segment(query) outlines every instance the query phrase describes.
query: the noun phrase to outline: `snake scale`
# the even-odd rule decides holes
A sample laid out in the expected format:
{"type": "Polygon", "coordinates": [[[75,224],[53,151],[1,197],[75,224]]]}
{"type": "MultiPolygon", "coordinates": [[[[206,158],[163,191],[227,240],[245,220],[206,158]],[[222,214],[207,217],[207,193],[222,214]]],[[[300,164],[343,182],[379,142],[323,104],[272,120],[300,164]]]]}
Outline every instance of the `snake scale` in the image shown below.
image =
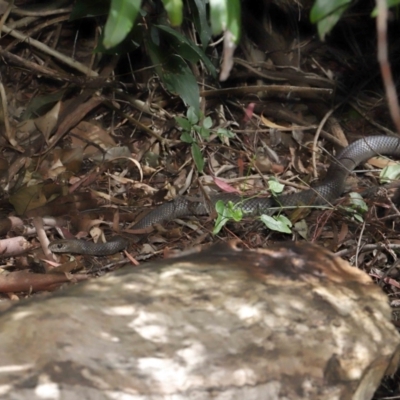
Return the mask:
{"type": "MultiPolygon", "coordinates": [[[[272,214],[271,208],[288,207],[295,207],[301,205],[315,206],[330,203],[339,197],[344,190],[347,176],[358,165],[366,161],[377,154],[400,157],[400,138],[385,136],[371,136],[356,141],[341,151],[331,164],[324,180],[310,189],[293,194],[283,195],[276,198],[270,197],[246,198],[237,194],[218,194],[210,196],[211,207],[214,207],[217,201],[221,200],[225,202],[231,201],[236,204],[240,203],[240,207],[246,215],[272,214]]],[[[209,213],[209,207],[203,199],[196,201],[187,197],[182,196],[161,205],[153,210],[134,225],[133,229],[143,229],[159,223],[192,215],[204,215],[209,213]]],[[[57,240],[50,243],[49,249],[56,253],[72,253],[94,255],[106,255],[115,253],[127,247],[127,240],[117,235],[106,243],[92,243],[79,240],[57,240]]]]}

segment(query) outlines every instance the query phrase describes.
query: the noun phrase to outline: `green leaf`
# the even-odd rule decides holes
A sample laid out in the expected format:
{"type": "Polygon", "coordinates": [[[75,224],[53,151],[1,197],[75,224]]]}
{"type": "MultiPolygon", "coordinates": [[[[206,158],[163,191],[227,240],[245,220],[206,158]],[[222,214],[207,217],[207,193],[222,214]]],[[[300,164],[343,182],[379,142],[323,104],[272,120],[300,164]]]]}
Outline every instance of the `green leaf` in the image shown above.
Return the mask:
{"type": "Polygon", "coordinates": [[[243,213],[240,207],[230,201],[226,203],[222,200],[218,200],[215,206],[218,215],[213,231],[214,235],[218,234],[224,225],[231,220],[233,220],[237,222],[242,220],[243,216],[243,213]]]}
{"type": "Polygon", "coordinates": [[[103,44],[106,49],[116,46],[119,43],[125,38],[132,28],[140,8],[141,0],[111,0],[111,5],[110,10],[104,31],[104,39],[103,44]]]}
{"type": "Polygon", "coordinates": [[[228,0],[210,0],[210,14],[211,26],[213,34],[217,35],[225,31],[228,25],[229,16],[228,5],[228,0]]]}
{"type": "Polygon", "coordinates": [[[360,194],[355,192],[351,192],[349,195],[351,200],[350,203],[353,209],[357,210],[359,212],[364,213],[368,211],[368,209],[367,205],[364,200],[360,194]]]}
{"type": "Polygon", "coordinates": [[[363,214],[368,211],[368,208],[362,197],[359,193],[357,193],[353,192],[349,194],[351,200],[350,202],[350,206],[340,207],[343,209],[348,213],[351,217],[360,222],[363,222],[363,219],[362,214],[363,214]]]}
{"type": "Polygon", "coordinates": [[[197,124],[199,120],[198,114],[194,108],[195,107],[189,107],[187,111],[187,118],[189,122],[193,125],[197,124]]]}
{"type": "Polygon", "coordinates": [[[196,113],[199,113],[199,98],[200,96],[198,84],[191,70],[183,59],[179,56],[172,54],[167,44],[165,43],[161,34],[161,30],[153,26],[150,30],[150,36],[145,36],[145,43],[149,54],[151,58],[157,73],[165,84],[168,90],[179,95],[186,105],[194,107],[196,113]]]}
{"type": "Polygon", "coordinates": [[[229,31],[232,36],[232,40],[237,44],[239,41],[240,35],[241,19],[241,15],[240,0],[210,0],[210,14],[211,26],[213,34],[217,35],[225,31],[229,31]]]}
{"type": "Polygon", "coordinates": [[[223,128],[219,128],[217,131],[217,133],[218,137],[222,140],[224,137],[229,138],[233,138],[235,137],[235,133],[227,129],[223,128]]]}
{"type": "Polygon", "coordinates": [[[310,15],[310,19],[312,23],[317,23],[318,31],[321,40],[324,40],[326,34],[330,32],[340,18],[344,11],[346,11],[350,4],[352,0],[316,0],[311,10],[310,15]]]}
{"type": "Polygon", "coordinates": [[[143,41],[143,36],[144,30],[142,24],[135,24],[133,28],[124,39],[118,44],[107,50],[104,45],[104,29],[102,33],[101,33],[99,42],[97,46],[94,50],[95,53],[110,54],[115,55],[126,54],[135,50],[140,47],[143,41]]]}
{"type": "Polygon", "coordinates": [[[193,12],[193,20],[196,30],[199,35],[203,48],[206,48],[212,36],[207,14],[206,3],[204,0],[189,0],[190,8],[193,12]]]}
{"type": "MultiPolygon", "coordinates": [[[[386,0],[387,6],[389,8],[400,4],[400,0],[386,0]]],[[[372,17],[376,17],[378,14],[377,7],[375,7],[371,14],[372,17]]]]}
{"type": "Polygon", "coordinates": [[[203,127],[200,127],[199,134],[200,134],[202,138],[206,139],[210,139],[209,138],[211,134],[211,131],[210,130],[203,127]]]}
{"type": "Polygon", "coordinates": [[[167,39],[168,43],[174,50],[176,54],[189,61],[193,63],[197,63],[200,59],[214,78],[217,74],[216,69],[202,49],[194,43],[180,33],[168,26],[162,25],[153,25],[161,31],[167,34],[167,39]]]}
{"type": "Polygon", "coordinates": [[[382,169],[380,173],[380,181],[382,184],[386,183],[390,183],[399,178],[400,176],[400,164],[395,164],[397,165],[390,165],[382,169]]]}
{"type": "Polygon", "coordinates": [[[284,185],[280,183],[276,180],[274,179],[270,179],[268,182],[269,189],[273,195],[281,194],[284,188],[284,185]]]}
{"type": "Polygon", "coordinates": [[[195,164],[197,168],[200,173],[203,172],[204,166],[204,160],[200,149],[197,143],[193,142],[191,146],[192,154],[195,164]]]}
{"type": "Polygon", "coordinates": [[[183,7],[182,0],[162,0],[164,5],[165,10],[166,10],[172,26],[180,26],[182,22],[182,9],[183,7]]]}
{"type": "Polygon", "coordinates": [[[351,192],[350,195],[350,201],[351,205],[355,206],[356,209],[362,212],[367,212],[368,210],[367,204],[365,202],[360,193],[355,192],[351,192]]]}
{"type": "Polygon", "coordinates": [[[209,129],[212,127],[213,123],[211,117],[206,117],[203,122],[203,124],[202,124],[204,128],[209,129]]]}
{"type": "Polygon", "coordinates": [[[364,222],[363,217],[359,214],[355,213],[353,216],[355,220],[356,220],[361,223],[364,222]]]}
{"type": "Polygon", "coordinates": [[[213,235],[217,235],[221,230],[225,224],[229,221],[229,218],[225,218],[221,216],[218,216],[213,229],[213,235]]]}
{"type": "Polygon", "coordinates": [[[239,43],[240,36],[241,20],[241,14],[240,1],[238,0],[229,0],[227,29],[232,35],[232,39],[235,44],[239,43]]]}
{"type": "Polygon", "coordinates": [[[283,215],[273,217],[266,215],[262,215],[260,218],[263,223],[271,230],[283,233],[288,233],[288,234],[292,233],[291,229],[292,225],[291,221],[285,216],[283,215]]]}
{"type": "Polygon", "coordinates": [[[211,133],[211,131],[210,130],[203,127],[201,127],[197,125],[193,126],[193,128],[202,138],[207,139],[210,137],[211,133]]]}
{"type": "Polygon", "coordinates": [[[197,82],[191,70],[180,56],[172,55],[167,62],[163,64],[159,74],[169,90],[174,93],[177,93],[188,106],[192,106],[198,114],[200,108],[199,99],[200,94],[197,82]]]}
{"type": "Polygon", "coordinates": [[[187,118],[184,118],[176,116],[175,119],[179,126],[183,128],[186,131],[190,132],[192,128],[192,124],[190,122],[187,118]]]}
{"type": "Polygon", "coordinates": [[[194,141],[192,137],[189,132],[183,132],[180,138],[181,141],[185,143],[191,144],[195,142],[194,141]]]}

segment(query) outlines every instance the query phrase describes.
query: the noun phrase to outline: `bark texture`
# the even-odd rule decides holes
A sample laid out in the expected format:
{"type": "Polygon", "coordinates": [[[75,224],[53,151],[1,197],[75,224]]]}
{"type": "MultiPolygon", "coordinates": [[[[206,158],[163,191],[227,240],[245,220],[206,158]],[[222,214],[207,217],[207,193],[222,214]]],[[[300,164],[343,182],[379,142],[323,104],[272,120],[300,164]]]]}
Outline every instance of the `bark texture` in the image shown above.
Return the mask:
{"type": "Polygon", "coordinates": [[[386,371],[393,372],[397,365],[399,356],[399,335],[390,322],[390,311],[386,297],[367,275],[321,248],[313,245],[289,243],[264,250],[252,251],[241,250],[232,245],[217,245],[205,251],[149,264],[139,268],[127,267],[117,273],[75,286],[44,299],[21,302],[0,314],[0,398],[13,400],[58,399],[184,400],[223,399],[325,399],[370,399],[386,371]]]}

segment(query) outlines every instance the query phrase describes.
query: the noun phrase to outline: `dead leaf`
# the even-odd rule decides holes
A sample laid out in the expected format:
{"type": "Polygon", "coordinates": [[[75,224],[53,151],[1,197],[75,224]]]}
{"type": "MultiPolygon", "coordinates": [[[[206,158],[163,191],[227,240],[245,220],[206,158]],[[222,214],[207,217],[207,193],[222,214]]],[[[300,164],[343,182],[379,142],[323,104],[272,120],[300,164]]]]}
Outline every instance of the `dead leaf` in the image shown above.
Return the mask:
{"type": "Polygon", "coordinates": [[[51,133],[55,127],[57,123],[61,106],[61,102],[59,100],[51,110],[44,115],[35,119],[34,122],[37,128],[43,135],[47,143],[51,133]]]}
{"type": "Polygon", "coordinates": [[[271,121],[267,118],[265,116],[261,115],[261,120],[265,126],[267,126],[269,128],[287,130],[287,127],[275,124],[275,123],[271,121]]]}
{"type": "Polygon", "coordinates": [[[43,184],[38,184],[31,186],[24,186],[20,188],[17,192],[10,196],[9,201],[14,207],[18,215],[23,215],[28,211],[37,208],[46,204],[47,200],[43,193],[43,184]]]}
{"type": "Polygon", "coordinates": [[[239,191],[235,188],[229,184],[222,180],[218,178],[214,178],[214,183],[221,189],[225,192],[230,193],[239,193],[239,191]]]}
{"type": "Polygon", "coordinates": [[[394,165],[398,165],[400,163],[384,157],[374,157],[368,160],[368,164],[369,164],[377,168],[383,169],[384,168],[388,166],[394,165]]]}
{"type": "Polygon", "coordinates": [[[103,154],[98,147],[102,149],[106,151],[111,148],[116,147],[117,144],[109,132],[108,132],[101,127],[96,124],[91,122],[82,121],[70,131],[75,135],[72,136],[72,147],[77,148],[84,148],[84,158],[93,157],[94,155],[98,155],[102,156],[103,154]],[[99,147],[93,146],[87,143],[90,142],[94,143],[99,147]],[[80,138],[86,139],[82,141],[80,138]]]}

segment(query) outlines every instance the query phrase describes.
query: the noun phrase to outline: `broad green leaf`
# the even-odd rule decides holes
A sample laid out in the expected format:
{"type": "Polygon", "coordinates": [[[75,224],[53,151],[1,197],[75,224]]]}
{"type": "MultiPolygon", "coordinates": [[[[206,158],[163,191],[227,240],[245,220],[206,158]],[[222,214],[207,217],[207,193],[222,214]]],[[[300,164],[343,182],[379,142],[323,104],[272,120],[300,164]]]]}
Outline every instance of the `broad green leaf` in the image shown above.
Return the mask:
{"type": "Polygon", "coordinates": [[[343,210],[353,219],[354,219],[360,222],[363,222],[363,218],[360,212],[356,209],[352,207],[339,207],[343,210]]]}
{"type": "Polygon", "coordinates": [[[274,195],[282,193],[283,189],[284,189],[284,185],[280,183],[274,179],[270,179],[268,182],[269,189],[274,195]]]}
{"type": "Polygon", "coordinates": [[[235,137],[235,133],[227,129],[223,128],[219,128],[217,131],[217,134],[221,140],[222,139],[225,137],[228,138],[233,138],[235,137]]]}
{"type": "Polygon", "coordinates": [[[221,230],[225,224],[229,221],[229,218],[225,218],[221,216],[218,216],[213,229],[213,235],[217,235],[221,230]]]}
{"type": "Polygon", "coordinates": [[[230,201],[227,203],[227,207],[229,211],[230,218],[236,222],[237,222],[241,221],[243,217],[243,213],[242,208],[238,205],[230,201]]]}
{"type": "Polygon", "coordinates": [[[200,38],[203,48],[206,48],[212,36],[207,14],[206,3],[204,0],[189,0],[190,6],[193,13],[193,19],[195,26],[200,38]]]}
{"type": "Polygon", "coordinates": [[[162,67],[158,70],[161,78],[171,92],[176,93],[180,96],[186,105],[194,107],[195,111],[199,113],[199,96],[200,96],[198,84],[191,70],[186,63],[181,57],[175,55],[171,55],[167,62],[162,65],[162,67]]]}
{"type": "MultiPolygon", "coordinates": [[[[387,7],[389,8],[400,4],[400,0],[387,0],[387,7]]],[[[372,17],[376,17],[378,14],[377,8],[376,6],[371,14],[372,17]]]]}
{"type": "Polygon", "coordinates": [[[193,125],[197,124],[199,120],[198,114],[194,108],[195,107],[189,107],[187,111],[187,118],[189,122],[193,125]]]}
{"type": "Polygon", "coordinates": [[[205,128],[198,125],[194,125],[193,128],[202,138],[207,139],[210,137],[211,133],[211,131],[210,130],[205,128]]]}
{"type": "Polygon", "coordinates": [[[186,63],[181,57],[170,53],[168,46],[160,46],[160,35],[161,31],[157,28],[152,27],[150,30],[150,36],[145,36],[145,43],[149,54],[151,58],[157,73],[165,84],[168,90],[179,95],[187,106],[193,106],[197,114],[199,112],[199,96],[200,96],[198,84],[191,70],[186,63]]]}
{"type": "Polygon", "coordinates": [[[189,132],[183,132],[180,138],[181,141],[185,143],[192,144],[194,141],[192,137],[189,132]]]}
{"type": "Polygon", "coordinates": [[[352,192],[351,194],[350,192],[350,206],[340,207],[345,210],[347,214],[349,214],[351,217],[360,222],[363,222],[363,219],[362,214],[363,214],[368,211],[368,208],[362,197],[359,193],[352,192]]]}
{"type": "Polygon", "coordinates": [[[183,7],[182,0],[162,0],[164,5],[164,7],[167,12],[170,22],[172,26],[180,26],[182,22],[182,9],[183,7]]]}
{"type": "Polygon", "coordinates": [[[179,126],[183,128],[186,131],[190,132],[192,128],[192,125],[190,121],[186,118],[178,117],[176,115],[175,119],[179,126]]]}
{"type": "Polygon", "coordinates": [[[291,229],[292,225],[291,221],[286,217],[283,215],[273,217],[266,215],[261,215],[260,219],[269,229],[274,231],[291,234],[292,233],[291,229]]]}
{"type": "Polygon", "coordinates": [[[103,44],[106,49],[112,48],[123,40],[131,30],[140,8],[141,0],[111,0],[111,5],[104,31],[104,39],[103,44]]]}
{"type": "Polygon", "coordinates": [[[192,155],[196,166],[199,172],[203,172],[204,166],[204,161],[203,156],[199,147],[197,143],[193,142],[191,146],[192,151],[192,155]]]}
{"type": "Polygon", "coordinates": [[[124,39],[118,44],[109,49],[105,48],[104,43],[103,45],[104,39],[104,29],[101,35],[99,42],[97,46],[94,50],[95,53],[110,54],[114,55],[125,54],[132,52],[138,48],[139,48],[143,41],[144,30],[142,25],[137,23],[124,39]]]}
{"type": "Polygon", "coordinates": [[[383,183],[388,183],[392,182],[400,177],[400,164],[395,164],[397,165],[390,165],[382,169],[380,173],[380,181],[383,185],[383,183]]]}
{"type": "Polygon", "coordinates": [[[364,213],[368,211],[368,209],[367,205],[364,200],[360,194],[355,192],[351,192],[349,196],[351,201],[350,201],[352,208],[358,211],[359,212],[364,213]]]}
{"type": "Polygon", "coordinates": [[[211,131],[210,130],[203,127],[200,127],[199,134],[200,134],[202,138],[207,139],[209,139],[211,134],[211,131]]]}
{"type": "Polygon", "coordinates": [[[220,201],[217,202],[216,207],[218,214],[218,216],[213,229],[213,235],[217,235],[221,230],[226,223],[230,220],[229,216],[225,215],[224,216],[226,208],[224,202],[220,200],[220,201]],[[221,212],[218,212],[218,203],[222,203],[222,207],[223,207],[221,212]]]}
{"type": "Polygon", "coordinates": [[[228,4],[229,0],[210,0],[210,14],[211,26],[213,34],[217,35],[221,33],[227,29],[229,17],[229,13],[228,9],[230,4],[228,4]]]}
{"type": "Polygon", "coordinates": [[[168,36],[167,40],[169,45],[175,50],[176,54],[187,60],[191,62],[196,63],[200,60],[202,61],[207,69],[214,78],[217,74],[214,66],[210,60],[201,48],[177,31],[168,26],[162,25],[155,25],[160,31],[165,32],[168,36]]]}
{"type": "Polygon", "coordinates": [[[241,15],[240,0],[229,0],[227,30],[231,32],[232,35],[232,39],[234,43],[238,44],[240,37],[241,19],[241,15]]]}
{"type": "Polygon", "coordinates": [[[353,216],[355,220],[356,220],[361,223],[365,221],[364,220],[362,216],[360,214],[356,213],[355,213],[353,216]]]}
{"type": "Polygon", "coordinates": [[[310,19],[312,23],[317,23],[318,32],[321,40],[324,40],[325,36],[329,33],[338,21],[343,13],[349,6],[352,0],[316,0],[311,10],[310,15],[310,19]]]}
{"type": "Polygon", "coordinates": [[[230,201],[226,203],[221,200],[218,200],[215,206],[218,215],[213,231],[214,235],[218,234],[222,228],[229,220],[233,220],[237,222],[243,219],[243,213],[240,207],[239,207],[230,201]]]}
{"type": "Polygon", "coordinates": [[[206,117],[203,122],[203,127],[207,129],[210,129],[212,127],[213,123],[211,117],[206,117]]]}

